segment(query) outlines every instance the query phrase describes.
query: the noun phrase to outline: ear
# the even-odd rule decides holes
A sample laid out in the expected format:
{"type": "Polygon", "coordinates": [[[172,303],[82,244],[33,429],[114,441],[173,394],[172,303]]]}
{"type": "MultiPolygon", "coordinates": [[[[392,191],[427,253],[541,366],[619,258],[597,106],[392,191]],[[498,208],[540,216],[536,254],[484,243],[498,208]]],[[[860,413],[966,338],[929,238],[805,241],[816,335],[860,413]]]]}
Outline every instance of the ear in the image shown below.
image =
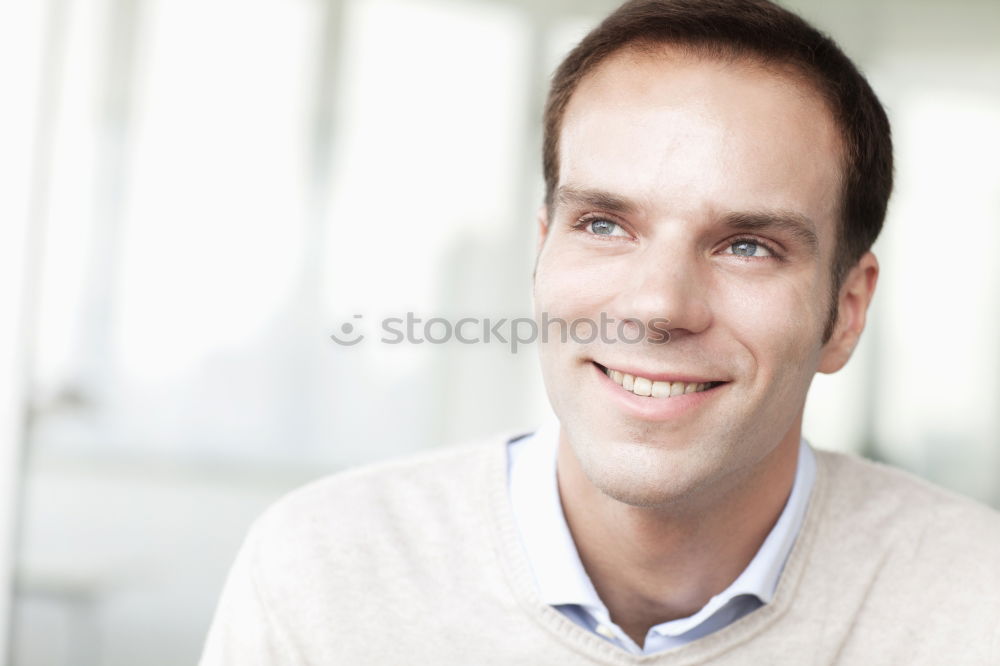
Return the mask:
{"type": "Polygon", "coordinates": [[[818,371],[825,373],[834,373],[841,369],[851,357],[866,323],[866,314],[876,286],[879,270],[878,260],[873,253],[867,252],[847,274],[838,294],[838,314],[833,333],[822,349],[818,371]]]}
{"type": "Polygon", "coordinates": [[[538,226],[538,236],[536,248],[536,257],[541,251],[547,237],[549,227],[548,212],[547,206],[544,203],[539,206],[536,217],[538,226]]]}

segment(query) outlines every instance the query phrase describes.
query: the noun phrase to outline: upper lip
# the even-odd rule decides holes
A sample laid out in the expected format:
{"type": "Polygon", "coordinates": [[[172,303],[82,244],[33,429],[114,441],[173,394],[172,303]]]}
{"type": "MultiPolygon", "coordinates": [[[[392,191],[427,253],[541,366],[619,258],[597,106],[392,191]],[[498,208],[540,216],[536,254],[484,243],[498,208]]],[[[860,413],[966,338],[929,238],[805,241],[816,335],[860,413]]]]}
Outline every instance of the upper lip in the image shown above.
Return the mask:
{"type": "Polygon", "coordinates": [[[625,365],[610,365],[595,361],[593,362],[604,368],[617,371],[634,376],[641,377],[654,381],[696,383],[721,382],[727,381],[719,375],[711,375],[700,373],[684,371],[676,371],[654,372],[625,365]]]}

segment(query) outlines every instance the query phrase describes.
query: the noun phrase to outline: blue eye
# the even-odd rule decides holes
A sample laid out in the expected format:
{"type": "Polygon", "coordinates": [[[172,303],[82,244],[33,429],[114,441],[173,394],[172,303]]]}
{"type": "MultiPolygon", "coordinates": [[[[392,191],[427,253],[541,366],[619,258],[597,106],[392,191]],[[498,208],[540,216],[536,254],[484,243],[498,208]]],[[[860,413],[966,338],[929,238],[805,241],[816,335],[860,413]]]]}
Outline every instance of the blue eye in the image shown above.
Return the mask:
{"type": "Polygon", "coordinates": [[[587,226],[588,230],[595,235],[612,236],[622,236],[626,235],[625,233],[617,223],[604,219],[599,219],[588,222],[587,226]]]}
{"type": "Polygon", "coordinates": [[[751,240],[744,239],[733,242],[730,246],[733,255],[743,257],[760,257],[773,256],[769,249],[751,240]]]}

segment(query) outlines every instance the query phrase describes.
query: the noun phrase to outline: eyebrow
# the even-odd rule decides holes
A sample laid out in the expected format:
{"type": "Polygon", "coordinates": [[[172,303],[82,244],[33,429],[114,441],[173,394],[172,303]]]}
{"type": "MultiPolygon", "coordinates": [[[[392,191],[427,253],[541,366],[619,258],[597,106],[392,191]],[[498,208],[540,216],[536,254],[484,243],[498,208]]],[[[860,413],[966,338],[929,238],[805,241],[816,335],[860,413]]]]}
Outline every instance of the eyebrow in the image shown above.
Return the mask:
{"type": "Polygon", "coordinates": [[[557,205],[578,205],[605,210],[610,212],[622,214],[631,214],[637,211],[637,206],[629,200],[606,191],[593,189],[580,189],[562,186],[557,189],[555,198],[557,205]]]}
{"type": "Polygon", "coordinates": [[[724,216],[723,221],[726,226],[734,230],[752,232],[774,231],[788,234],[807,247],[812,254],[818,254],[818,239],[814,225],[808,217],[798,213],[786,211],[756,211],[752,212],[740,212],[730,213],[724,216]]]}
{"type": "MultiPolygon", "coordinates": [[[[813,254],[818,254],[819,243],[814,223],[805,215],[793,211],[777,210],[729,212],[722,217],[723,224],[734,231],[755,232],[764,232],[769,231],[788,234],[801,243],[813,254]]],[[[555,199],[557,206],[582,206],[624,215],[635,214],[639,208],[637,204],[628,199],[600,189],[583,189],[566,186],[557,188],[555,199]]]]}

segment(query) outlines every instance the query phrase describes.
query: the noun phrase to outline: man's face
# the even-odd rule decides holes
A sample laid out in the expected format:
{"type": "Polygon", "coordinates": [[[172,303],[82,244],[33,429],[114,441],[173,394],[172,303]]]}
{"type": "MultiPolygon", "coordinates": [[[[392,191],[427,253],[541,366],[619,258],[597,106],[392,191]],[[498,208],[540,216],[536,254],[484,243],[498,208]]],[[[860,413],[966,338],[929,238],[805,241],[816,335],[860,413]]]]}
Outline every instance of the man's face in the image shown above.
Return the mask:
{"type": "MultiPolygon", "coordinates": [[[[536,317],[600,320],[601,313],[617,320],[669,320],[670,341],[563,343],[554,326],[540,352],[544,381],[564,438],[590,481],[607,495],[635,505],[659,505],[734,478],[796,447],[806,392],[824,354],[821,338],[828,309],[840,176],[840,141],[832,116],[812,89],[792,77],[749,64],[727,63],[665,51],[659,54],[621,53],[610,58],[580,83],[567,108],[561,131],[559,187],[551,219],[544,219],[534,289],[536,317]],[[662,394],[668,381],[673,391],[709,388],[670,398],[635,394],[662,394]],[[642,378],[629,389],[626,374],[642,378]]],[[[632,340],[637,329],[624,328],[632,340]]]]}

